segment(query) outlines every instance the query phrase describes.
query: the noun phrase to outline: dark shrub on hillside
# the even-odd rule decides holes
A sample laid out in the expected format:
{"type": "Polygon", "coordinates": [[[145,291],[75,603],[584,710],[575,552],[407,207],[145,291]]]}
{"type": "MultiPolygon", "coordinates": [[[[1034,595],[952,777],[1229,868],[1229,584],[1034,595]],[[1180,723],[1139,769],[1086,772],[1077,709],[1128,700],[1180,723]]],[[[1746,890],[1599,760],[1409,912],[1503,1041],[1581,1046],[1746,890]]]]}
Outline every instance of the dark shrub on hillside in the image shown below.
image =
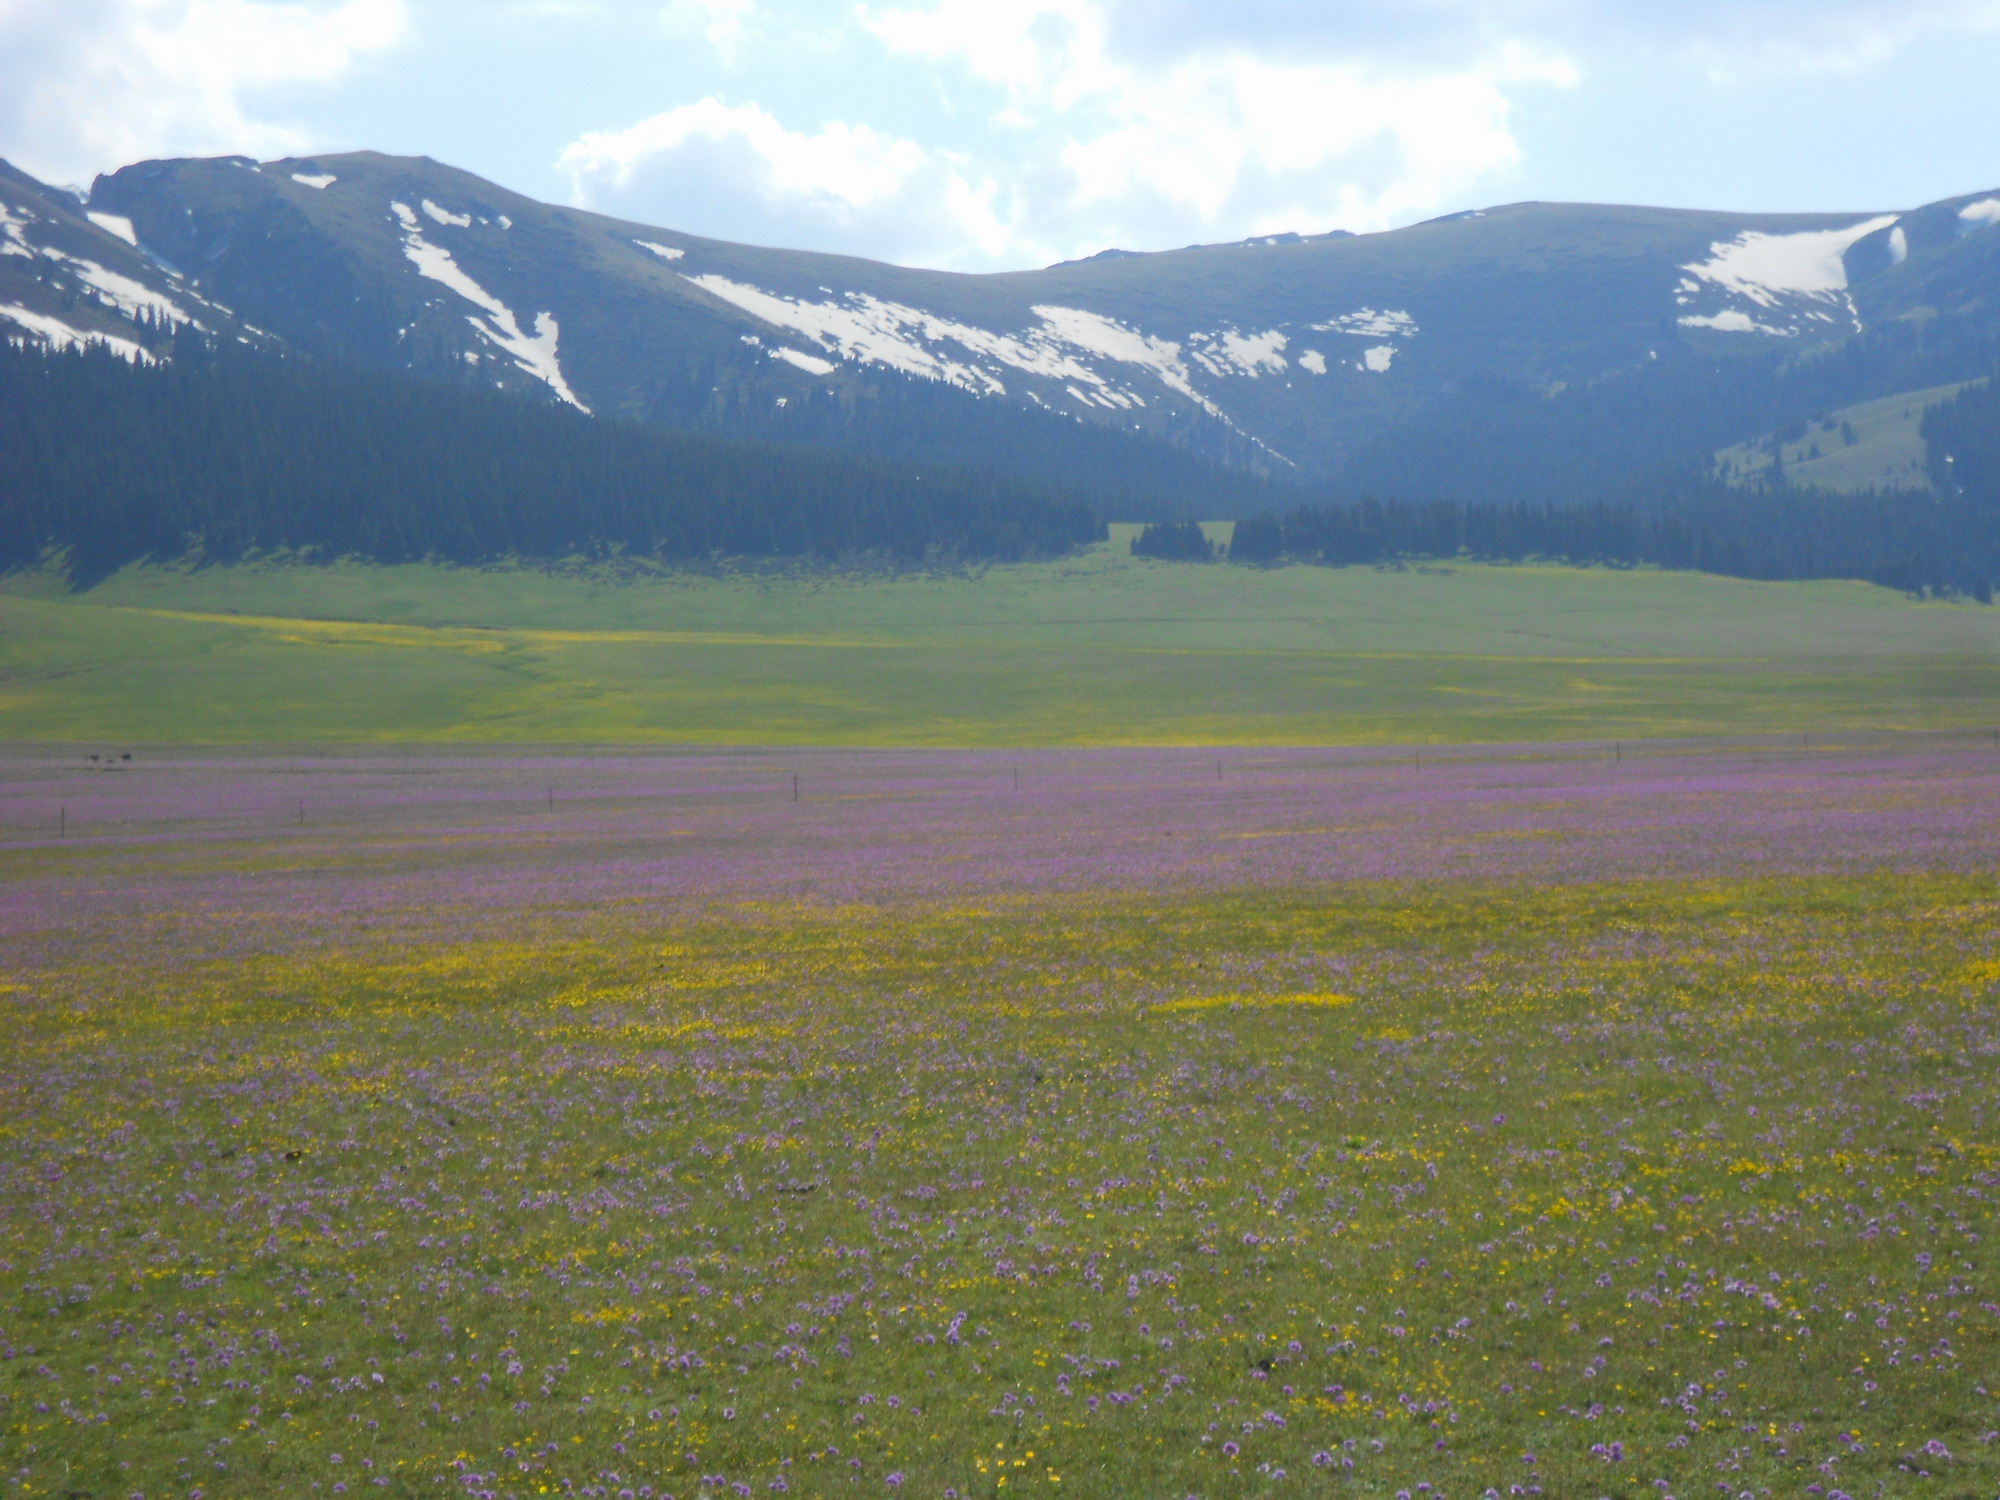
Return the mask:
{"type": "Polygon", "coordinates": [[[1283,554],[1285,546],[1285,530],[1283,521],[1276,514],[1264,513],[1241,521],[1235,526],[1228,553],[1232,560],[1254,563],[1267,563],[1275,561],[1283,554]]]}
{"type": "Polygon", "coordinates": [[[1213,560],[1215,553],[1199,523],[1191,521],[1167,523],[1158,523],[1147,526],[1133,542],[1131,548],[1132,555],[1163,560],[1204,562],[1213,560]]]}

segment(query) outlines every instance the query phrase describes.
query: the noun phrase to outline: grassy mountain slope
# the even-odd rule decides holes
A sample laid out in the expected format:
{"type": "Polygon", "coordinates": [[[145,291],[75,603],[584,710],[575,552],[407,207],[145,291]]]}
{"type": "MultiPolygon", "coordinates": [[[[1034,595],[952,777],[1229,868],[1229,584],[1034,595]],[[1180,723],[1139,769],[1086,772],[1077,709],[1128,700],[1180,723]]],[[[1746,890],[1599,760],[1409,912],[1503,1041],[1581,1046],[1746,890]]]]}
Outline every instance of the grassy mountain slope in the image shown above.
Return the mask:
{"type": "Polygon", "coordinates": [[[1836,410],[1825,417],[1719,451],[1714,458],[1719,472],[1732,484],[1766,483],[1778,466],[1791,484],[1841,493],[1890,488],[1929,489],[1931,482],[1921,426],[1925,411],[1965,388],[1961,382],[1918,391],[1904,392],[1836,410]]]}

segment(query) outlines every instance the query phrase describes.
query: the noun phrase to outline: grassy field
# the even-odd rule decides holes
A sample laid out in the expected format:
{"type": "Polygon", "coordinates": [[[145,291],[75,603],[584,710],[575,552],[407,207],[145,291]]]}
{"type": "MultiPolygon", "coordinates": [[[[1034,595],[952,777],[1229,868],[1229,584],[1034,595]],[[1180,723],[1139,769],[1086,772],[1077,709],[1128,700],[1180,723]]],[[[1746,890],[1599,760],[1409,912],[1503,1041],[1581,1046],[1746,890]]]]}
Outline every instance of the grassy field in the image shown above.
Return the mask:
{"type": "Polygon", "coordinates": [[[1130,559],[1122,539],[1076,559],[955,574],[683,573],[621,581],[605,575],[402,567],[133,569],[77,595],[38,575],[16,575],[0,593],[0,706],[6,738],[79,742],[481,741],[943,745],[1458,742],[1984,726],[2000,698],[2000,611],[1912,600],[1859,583],[1773,585],[1665,572],[1476,566],[1396,571],[1172,565],[1130,559]]]}
{"type": "Polygon", "coordinates": [[[1031,757],[1020,794],[994,756],[862,757],[802,755],[808,798],[773,797],[755,757],[186,759],[104,774],[52,755],[0,761],[8,806],[87,808],[87,827],[0,841],[0,1458],[9,1495],[633,1497],[1163,1497],[1820,1496],[1990,1500],[2000,1482],[1998,937],[1991,856],[2000,773],[1991,754],[1575,766],[1471,760],[1419,776],[1356,758],[1239,764],[1209,783],[1172,752],[1031,757]],[[1297,879],[1278,853],[1312,844],[1349,879],[1297,879]],[[315,799],[309,823],[253,816],[276,791],[315,799]],[[1215,861],[1253,841],[1256,873],[1215,861]]]}

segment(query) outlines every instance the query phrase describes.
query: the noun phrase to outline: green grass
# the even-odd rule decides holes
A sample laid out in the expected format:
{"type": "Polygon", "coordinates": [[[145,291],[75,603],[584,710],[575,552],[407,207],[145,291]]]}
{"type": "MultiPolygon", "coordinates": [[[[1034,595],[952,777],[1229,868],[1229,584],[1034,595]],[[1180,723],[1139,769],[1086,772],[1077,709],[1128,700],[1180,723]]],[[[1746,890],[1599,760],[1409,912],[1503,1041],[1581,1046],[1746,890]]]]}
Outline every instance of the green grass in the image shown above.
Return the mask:
{"type": "Polygon", "coordinates": [[[1214,1497],[1350,1494],[1613,1496],[1814,1493],[1989,1500],[1999,1479],[1993,1196],[1994,955],[1990,874],[1524,888],[1381,888],[986,901],[976,910],[749,905],[727,912],[391,909],[383,926],[180,910],[136,930],[115,907],[7,971],[0,1206],[0,1451],[17,1495],[553,1494],[756,1495],[1214,1497]]]}
{"type": "MultiPolygon", "coordinates": [[[[1891,396],[1836,411],[1797,440],[1779,445],[1792,483],[1837,492],[1851,493],[1877,488],[1930,488],[1926,449],[1919,429],[1925,411],[1965,388],[1960,383],[1891,396]],[[1852,431],[1855,441],[1849,445],[1841,424],[1852,431]]],[[[1773,464],[1769,436],[1717,452],[1716,460],[1733,483],[1751,483],[1767,473],[1773,464]]]]}
{"type": "Polygon", "coordinates": [[[620,579],[605,572],[352,567],[133,568],[81,594],[66,594],[43,575],[15,575],[0,592],[0,733],[15,740],[172,742],[461,741],[902,744],[1328,743],[1603,738],[1985,725],[2000,694],[2000,612],[1920,601],[1857,583],[1773,584],[1653,571],[1471,566],[1405,572],[1158,564],[1128,557],[1128,528],[1111,545],[1070,560],[949,574],[681,573],[620,579]]]}

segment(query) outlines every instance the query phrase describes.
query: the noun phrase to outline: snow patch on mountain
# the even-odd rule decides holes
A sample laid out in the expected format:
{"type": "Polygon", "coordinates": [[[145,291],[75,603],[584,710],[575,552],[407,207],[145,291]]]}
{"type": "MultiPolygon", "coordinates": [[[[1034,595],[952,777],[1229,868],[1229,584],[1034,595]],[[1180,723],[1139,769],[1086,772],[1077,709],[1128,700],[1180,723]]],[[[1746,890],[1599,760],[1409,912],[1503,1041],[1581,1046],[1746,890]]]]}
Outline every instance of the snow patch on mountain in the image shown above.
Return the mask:
{"type": "Polygon", "coordinates": [[[685,277],[693,284],[769,324],[802,334],[842,359],[876,364],[986,394],[1005,394],[1005,385],[987,370],[924,346],[953,341],[967,349],[992,354],[1005,361],[1011,350],[995,349],[996,336],[912,308],[856,292],[841,300],[821,302],[785,297],[711,273],[685,277]]]}
{"type": "Polygon", "coordinates": [[[825,376],[833,372],[836,367],[834,362],[785,347],[778,347],[768,350],[769,356],[787,363],[816,376],[825,376]]]}
{"type": "Polygon", "coordinates": [[[1309,325],[1313,331],[1332,332],[1377,339],[1396,337],[1405,339],[1415,337],[1420,330],[1412,316],[1406,311],[1363,308],[1322,323],[1309,325]]]}
{"type": "Polygon", "coordinates": [[[441,226],[450,227],[471,228],[472,218],[470,214],[455,214],[441,207],[427,197],[420,204],[425,215],[441,226]]]}
{"type": "Polygon", "coordinates": [[[1219,408],[1195,389],[1177,342],[1151,336],[1095,312],[1043,303],[1031,309],[1042,323],[1042,335],[1064,345],[1147,370],[1163,384],[1213,416],[1228,421],[1219,408]]]}
{"type": "Polygon", "coordinates": [[[1360,368],[1371,373],[1387,373],[1390,369],[1395,356],[1398,351],[1395,345],[1383,345],[1372,347],[1365,351],[1360,362],[1360,368]]]}
{"type": "Polygon", "coordinates": [[[205,327],[173,299],[148,287],[138,280],[113,271],[87,258],[72,255],[51,246],[40,246],[34,251],[39,257],[62,267],[99,301],[129,318],[149,316],[171,325],[191,325],[199,329],[205,327]]]}
{"type": "Polygon", "coordinates": [[[1846,228],[1781,235],[1746,230],[1733,241],[1713,243],[1709,260],[1682,267],[1693,276],[1766,308],[1776,308],[1784,298],[1792,296],[1832,297],[1846,292],[1848,284],[1843,257],[1855,242],[1898,221],[1896,215],[1874,218],[1846,228]]]}
{"type": "Polygon", "coordinates": [[[136,342],[98,331],[80,330],[51,316],[33,312],[17,304],[0,304],[0,317],[11,321],[44,341],[58,352],[81,346],[103,347],[132,363],[156,363],[155,357],[136,342]]]}
{"type": "Polygon", "coordinates": [[[1734,333],[1752,333],[1780,337],[1792,336],[1792,331],[1759,322],[1741,309],[1729,309],[1716,314],[1683,316],[1679,320],[1680,326],[1712,329],[1716,331],[1734,333]]]}
{"type": "Polygon", "coordinates": [[[137,280],[109,270],[95,262],[44,247],[44,256],[68,266],[78,281],[89,287],[98,299],[131,318],[149,315],[173,325],[191,324],[199,329],[202,325],[172,299],[149,288],[137,280]]]}
{"type": "Polygon", "coordinates": [[[1249,335],[1230,329],[1212,333],[1197,333],[1190,336],[1191,356],[1213,374],[1224,376],[1241,375],[1255,378],[1266,373],[1283,374],[1290,367],[1282,352],[1289,341],[1278,329],[1249,335]]]}
{"type": "Polygon", "coordinates": [[[1313,349],[1306,349],[1299,355],[1298,364],[1311,373],[1324,376],[1328,367],[1325,357],[1320,351],[1313,349]]]}
{"type": "Polygon", "coordinates": [[[1720,294],[1725,302],[1746,303],[1776,317],[1761,319],[1741,305],[1682,315],[1680,326],[1795,337],[1814,324],[1844,325],[1858,331],[1861,322],[1849,295],[1844,255],[1858,240],[1898,222],[1898,215],[1885,215],[1836,229],[1787,234],[1746,231],[1730,241],[1713,242],[1708,260],[1687,264],[1676,294],[1677,305],[1691,306],[1701,297],[1720,294]]]}
{"type": "Polygon", "coordinates": [[[37,254],[36,250],[27,240],[25,232],[27,226],[37,221],[36,215],[22,209],[18,215],[5,204],[0,204],[0,255],[9,255],[32,258],[37,254]]]}
{"type": "MultiPolygon", "coordinates": [[[[778,294],[713,273],[685,274],[685,280],[766,323],[806,337],[835,359],[880,365],[985,395],[1004,396],[1015,375],[1048,381],[1078,405],[1125,412],[1148,406],[1147,396],[1127,382],[1124,369],[1105,370],[1103,362],[1141,372],[1221,422],[1237,426],[1216,403],[1196,388],[1181,343],[1149,334],[1089,310],[1047,303],[1031,308],[1040,326],[1013,333],[996,332],[862,292],[838,294],[822,287],[826,301],[778,294]]],[[[1285,336],[1277,330],[1255,335],[1225,330],[1190,336],[1198,363],[1217,374],[1248,375],[1285,370],[1285,336]]],[[[1042,396],[1031,389],[1021,393],[1040,404],[1042,396]]]]}
{"type": "Polygon", "coordinates": [[[1040,304],[1031,309],[1043,326],[1035,334],[1059,348],[1073,349],[1148,370],[1171,389],[1191,399],[1197,399],[1177,343],[1152,336],[1099,313],[1053,304],[1040,304]]]}
{"type": "Polygon", "coordinates": [[[333,174],[309,174],[297,172],[290,174],[292,181],[309,188],[322,191],[337,183],[339,179],[333,174]]]}
{"type": "Polygon", "coordinates": [[[671,261],[682,259],[686,253],[684,249],[645,240],[636,240],[635,244],[664,260],[671,261]]]}
{"type": "MultiPolygon", "coordinates": [[[[1090,310],[1052,304],[1031,307],[1039,326],[1011,333],[997,332],[862,292],[837,293],[821,286],[826,301],[775,293],[710,272],[682,275],[691,284],[770,325],[806,337],[836,360],[875,364],[984,395],[1005,396],[1016,375],[1046,382],[1079,406],[1122,412],[1148,407],[1148,397],[1128,382],[1131,374],[1142,374],[1234,430],[1243,431],[1216,402],[1197,388],[1183,346],[1090,310]]],[[[1213,373],[1240,377],[1286,371],[1286,336],[1279,330],[1249,334],[1229,329],[1189,336],[1194,362],[1213,373]]],[[[1031,385],[1018,393],[1039,405],[1049,404],[1031,385]]],[[[770,350],[771,356],[797,364],[796,351],[770,350]]],[[[1253,435],[1244,434],[1282,459],[1253,435]]]]}
{"type": "Polygon", "coordinates": [[[1889,234],[1888,247],[1891,265],[1899,265],[1907,260],[1909,248],[1907,235],[1903,226],[1899,225],[1889,234]]]}
{"type": "MultiPolygon", "coordinates": [[[[0,254],[42,260],[61,268],[73,285],[128,318],[147,316],[174,326],[187,325],[206,331],[203,325],[176,301],[136,280],[84,257],[71,254],[54,246],[32,244],[25,231],[40,219],[27,209],[12,211],[0,204],[0,254]]],[[[129,221],[119,220],[129,229],[129,221]]]]}
{"type": "Polygon", "coordinates": [[[407,204],[392,202],[390,206],[402,225],[405,256],[424,277],[438,282],[481,309],[487,317],[468,316],[467,321],[486,339],[512,357],[519,369],[544,382],[559,398],[586,413],[590,410],[577,398],[564,377],[558,357],[559,327],[554,315],[546,311],[535,314],[533,334],[523,331],[514,312],[465,273],[448,251],[425,240],[416,214],[407,204]]]}
{"type": "Polygon", "coordinates": [[[100,229],[136,248],[138,244],[135,227],[129,218],[90,210],[86,217],[100,229]]]}
{"type": "Polygon", "coordinates": [[[2000,198],[1989,198],[1966,205],[1960,209],[1958,217],[1966,230],[2000,225],[2000,198]]]}

